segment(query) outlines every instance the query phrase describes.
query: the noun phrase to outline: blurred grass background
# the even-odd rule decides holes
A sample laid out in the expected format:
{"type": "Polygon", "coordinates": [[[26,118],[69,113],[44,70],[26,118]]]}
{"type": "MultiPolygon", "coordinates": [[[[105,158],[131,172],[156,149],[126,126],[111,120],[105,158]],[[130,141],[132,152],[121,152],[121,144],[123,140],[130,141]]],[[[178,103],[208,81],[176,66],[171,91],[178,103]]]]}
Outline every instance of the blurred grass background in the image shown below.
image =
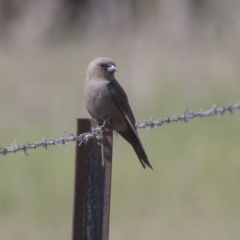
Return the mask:
{"type": "MultiPolygon", "coordinates": [[[[210,108],[213,104],[224,105],[239,101],[240,73],[240,2],[232,0],[170,0],[132,1],[105,0],[98,3],[90,0],[20,1],[2,0],[0,6],[0,147],[9,146],[16,138],[18,143],[37,141],[43,136],[48,139],[61,136],[64,132],[71,133],[75,132],[75,118],[80,117],[88,117],[83,101],[83,82],[87,65],[93,59],[100,56],[108,56],[116,61],[118,70],[116,77],[128,94],[131,105],[137,120],[149,119],[153,114],[155,119],[183,113],[186,107],[194,111],[210,108]]],[[[192,239],[220,239],[240,239],[240,189],[240,150],[239,145],[240,135],[239,120],[240,116],[237,114],[193,120],[188,123],[178,123],[152,130],[151,135],[143,130],[139,131],[144,146],[155,171],[143,170],[131,147],[120,138],[114,139],[110,239],[119,240],[146,239],[185,240],[192,239]]],[[[63,240],[71,238],[74,159],[74,143],[66,146],[56,146],[45,149],[30,150],[27,157],[21,157],[21,153],[0,156],[0,239],[19,240],[43,240],[52,239],[63,240]]]]}

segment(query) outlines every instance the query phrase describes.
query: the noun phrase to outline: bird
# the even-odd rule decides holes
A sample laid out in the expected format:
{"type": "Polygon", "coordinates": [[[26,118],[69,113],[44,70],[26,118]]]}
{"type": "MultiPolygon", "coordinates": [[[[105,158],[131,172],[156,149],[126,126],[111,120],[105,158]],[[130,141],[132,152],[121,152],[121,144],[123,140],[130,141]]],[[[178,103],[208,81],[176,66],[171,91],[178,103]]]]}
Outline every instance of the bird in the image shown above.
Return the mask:
{"type": "Polygon", "coordinates": [[[93,60],[88,66],[86,73],[86,77],[84,83],[84,99],[87,111],[88,111],[92,118],[96,118],[100,121],[104,121],[108,118],[110,119],[114,130],[124,138],[127,142],[131,144],[143,167],[143,168],[148,167],[153,169],[149,161],[139,137],[139,136],[135,127],[135,118],[129,104],[127,95],[121,86],[115,78],[114,74],[117,70],[115,62],[111,59],[106,57],[100,57],[93,60]]]}

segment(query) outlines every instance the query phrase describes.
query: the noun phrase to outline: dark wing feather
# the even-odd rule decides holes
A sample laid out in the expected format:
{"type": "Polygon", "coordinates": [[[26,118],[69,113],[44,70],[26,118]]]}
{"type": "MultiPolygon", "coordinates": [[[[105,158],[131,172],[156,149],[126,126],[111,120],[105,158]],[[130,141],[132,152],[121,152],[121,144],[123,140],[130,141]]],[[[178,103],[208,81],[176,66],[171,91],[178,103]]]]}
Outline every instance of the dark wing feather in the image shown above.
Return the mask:
{"type": "Polygon", "coordinates": [[[108,89],[111,94],[112,99],[116,105],[119,109],[127,114],[129,118],[133,125],[134,123],[135,125],[135,119],[129,104],[127,96],[125,92],[118,82],[115,80],[114,80],[107,84],[108,89]]]}
{"type": "Polygon", "coordinates": [[[142,165],[145,169],[145,165],[150,166],[148,167],[152,168],[150,163],[149,163],[148,159],[141,142],[135,127],[135,119],[129,104],[128,99],[126,94],[120,85],[116,80],[110,82],[107,86],[110,93],[112,99],[115,104],[123,114],[126,120],[129,129],[123,132],[119,132],[119,134],[127,140],[133,147],[136,153],[137,154],[142,165]]]}
{"type": "Polygon", "coordinates": [[[129,126],[133,131],[139,140],[140,142],[140,140],[135,127],[135,119],[129,104],[128,101],[127,95],[126,94],[120,85],[115,79],[114,81],[112,81],[107,85],[113,101],[123,114],[129,126]]]}

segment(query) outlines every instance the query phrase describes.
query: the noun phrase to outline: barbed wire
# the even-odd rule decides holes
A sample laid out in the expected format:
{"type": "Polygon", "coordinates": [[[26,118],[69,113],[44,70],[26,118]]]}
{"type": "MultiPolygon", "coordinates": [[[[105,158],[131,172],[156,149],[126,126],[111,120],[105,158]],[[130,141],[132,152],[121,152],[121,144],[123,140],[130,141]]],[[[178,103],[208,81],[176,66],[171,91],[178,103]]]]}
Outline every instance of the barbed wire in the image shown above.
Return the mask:
{"type": "MultiPolygon", "coordinates": [[[[67,135],[65,132],[60,138],[54,138],[47,140],[42,136],[42,140],[35,142],[31,143],[27,143],[18,145],[15,139],[13,143],[10,147],[0,148],[0,154],[5,155],[9,153],[14,153],[18,151],[23,151],[22,155],[28,155],[27,152],[28,149],[35,149],[39,147],[45,147],[47,150],[47,146],[61,144],[66,144],[72,141],[78,141],[80,146],[83,143],[87,143],[89,139],[96,138],[99,142],[102,138],[102,133],[107,125],[109,121],[107,119],[103,124],[103,125],[96,128],[89,132],[81,134],[78,136],[75,134],[71,134],[67,135]]],[[[218,107],[214,104],[210,109],[203,111],[202,108],[199,112],[195,113],[186,109],[186,111],[181,115],[174,116],[168,117],[154,121],[153,122],[153,117],[148,121],[137,122],[135,125],[136,129],[140,129],[145,128],[150,131],[152,128],[156,128],[161,126],[167,124],[174,122],[187,122],[191,119],[199,117],[199,118],[212,116],[215,115],[222,115],[228,112],[229,113],[233,114],[235,110],[240,110],[240,101],[239,103],[231,104],[227,106],[218,107]]],[[[118,134],[115,132],[116,136],[118,134]]]]}
{"type": "Polygon", "coordinates": [[[0,154],[5,155],[8,153],[14,153],[18,151],[22,151],[24,153],[21,155],[27,155],[28,157],[27,150],[30,149],[35,149],[38,147],[45,147],[47,150],[47,146],[61,144],[65,145],[69,142],[78,140],[77,141],[79,142],[79,146],[83,143],[87,143],[89,139],[94,138],[98,140],[98,141],[102,139],[102,133],[104,129],[108,122],[104,122],[103,125],[96,128],[89,132],[81,134],[78,136],[75,134],[71,134],[67,137],[66,133],[65,133],[59,138],[47,140],[46,140],[43,136],[41,141],[36,142],[32,143],[27,143],[19,145],[16,142],[16,138],[13,143],[10,147],[1,148],[0,146],[0,154]]]}
{"type": "Polygon", "coordinates": [[[186,109],[186,111],[181,115],[173,116],[158,120],[154,121],[153,121],[151,117],[150,121],[145,121],[139,122],[135,125],[137,129],[145,128],[149,128],[150,131],[152,128],[156,128],[164,124],[168,124],[172,122],[187,122],[192,119],[198,117],[202,118],[203,117],[207,117],[215,115],[220,115],[220,116],[228,112],[232,114],[233,114],[235,110],[240,110],[240,101],[239,103],[231,104],[227,106],[217,107],[217,105],[213,105],[212,108],[204,111],[201,109],[199,112],[195,113],[186,109]]]}

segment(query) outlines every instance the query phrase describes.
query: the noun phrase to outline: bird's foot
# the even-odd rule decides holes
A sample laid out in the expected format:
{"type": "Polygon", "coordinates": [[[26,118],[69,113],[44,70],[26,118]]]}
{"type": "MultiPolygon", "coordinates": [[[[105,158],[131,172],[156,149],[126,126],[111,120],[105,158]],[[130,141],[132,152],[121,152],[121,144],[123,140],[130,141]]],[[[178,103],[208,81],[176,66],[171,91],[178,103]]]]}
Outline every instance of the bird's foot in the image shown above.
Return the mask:
{"type": "Polygon", "coordinates": [[[111,125],[112,125],[112,120],[109,116],[105,116],[103,122],[104,127],[111,125]]]}

